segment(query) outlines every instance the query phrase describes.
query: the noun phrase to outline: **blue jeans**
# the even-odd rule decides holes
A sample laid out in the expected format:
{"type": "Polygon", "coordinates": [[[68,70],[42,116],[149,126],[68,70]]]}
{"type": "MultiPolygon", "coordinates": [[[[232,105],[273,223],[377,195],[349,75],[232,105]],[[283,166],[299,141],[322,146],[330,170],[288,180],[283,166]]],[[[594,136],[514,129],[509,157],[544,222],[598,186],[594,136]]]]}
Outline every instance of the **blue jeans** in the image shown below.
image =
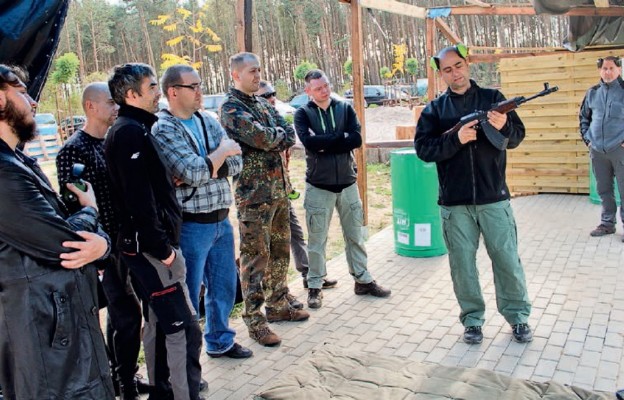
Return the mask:
{"type": "Polygon", "coordinates": [[[205,325],[204,336],[207,354],[222,354],[231,349],[234,343],[235,331],[229,328],[229,316],[234,306],[237,276],[234,252],[234,240],[232,227],[228,218],[220,222],[207,224],[191,222],[184,222],[181,231],[180,246],[187,266],[186,280],[192,304],[197,312],[199,308],[199,302],[201,283],[205,286],[204,302],[205,306],[205,325]]]}

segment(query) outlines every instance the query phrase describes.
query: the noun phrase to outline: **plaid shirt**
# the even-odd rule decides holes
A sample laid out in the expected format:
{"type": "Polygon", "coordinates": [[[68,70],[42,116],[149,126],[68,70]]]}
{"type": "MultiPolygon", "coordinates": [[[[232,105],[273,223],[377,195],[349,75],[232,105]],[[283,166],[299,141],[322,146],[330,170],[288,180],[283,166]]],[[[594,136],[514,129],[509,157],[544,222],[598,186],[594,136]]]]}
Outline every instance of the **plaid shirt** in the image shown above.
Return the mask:
{"type": "MultiPolygon", "coordinates": [[[[206,159],[200,156],[199,145],[194,135],[190,133],[178,119],[166,111],[162,111],[157,114],[159,118],[152,128],[152,134],[159,146],[164,157],[163,161],[172,172],[174,176],[184,183],[176,188],[176,195],[184,213],[209,213],[221,209],[228,209],[232,203],[232,192],[227,178],[212,178],[206,159]]],[[[213,152],[227,135],[222,127],[213,117],[201,112],[194,114],[194,119],[202,117],[207,130],[206,134],[208,141],[206,148],[208,154],[213,152]]],[[[228,176],[234,176],[242,170],[242,159],[239,155],[228,157],[225,161],[228,168],[228,176]]],[[[202,125],[197,121],[201,131],[202,125]]]]}

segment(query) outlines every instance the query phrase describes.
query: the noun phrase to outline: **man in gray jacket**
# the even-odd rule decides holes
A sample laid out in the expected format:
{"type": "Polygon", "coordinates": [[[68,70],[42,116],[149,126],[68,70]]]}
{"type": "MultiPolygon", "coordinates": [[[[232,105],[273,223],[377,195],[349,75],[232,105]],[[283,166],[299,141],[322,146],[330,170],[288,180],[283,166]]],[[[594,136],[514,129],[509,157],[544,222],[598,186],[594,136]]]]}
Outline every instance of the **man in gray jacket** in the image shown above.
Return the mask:
{"type": "MultiPolygon", "coordinates": [[[[615,197],[613,180],[615,176],[620,194],[624,193],[624,82],[621,76],[621,58],[613,56],[599,58],[597,64],[601,79],[600,83],[592,87],[587,91],[580,110],[580,130],[583,141],[589,148],[593,171],[597,184],[597,190],[602,202],[601,224],[591,232],[590,236],[602,236],[615,233],[617,207],[615,197]]],[[[620,218],[624,223],[624,211],[620,207],[620,218]]]]}

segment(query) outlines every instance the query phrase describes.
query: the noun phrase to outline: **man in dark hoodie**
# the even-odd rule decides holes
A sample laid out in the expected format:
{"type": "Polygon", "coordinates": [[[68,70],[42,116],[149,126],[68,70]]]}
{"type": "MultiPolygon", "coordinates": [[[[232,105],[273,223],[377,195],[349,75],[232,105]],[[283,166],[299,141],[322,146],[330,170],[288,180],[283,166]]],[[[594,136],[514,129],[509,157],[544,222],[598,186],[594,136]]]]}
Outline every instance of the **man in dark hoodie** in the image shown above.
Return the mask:
{"type": "Polygon", "coordinates": [[[294,121],[296,133],[305,147],[306,155],[306,187],[304,205],[308,230],[309,271],[308,276],[308,307],[313,308],[320,308],[322,304],[322,289],[324,280],[327,275],[325,253],[328,232],[334,208],[338,211],[341,226],[345,240],[345,249],[349,272],[354,280],[354,291],[356,295],[370,295],[376,297],[389,297],[392,291],[377,284],[369,272],[367,266],[367,255],[362,232],[363,220],[363,211],[357,184],[357,172],[352,151],[361,146],[360,124],[352,107],[346,103],[332,98],[329,80],[323,71],[315,69],[308,72],[305,77],[305,90],[311,101],[296,111],[294,121]]]}
{"type": "Polygon", "coordinates": [[[138,283],[136,289],[144,304],[145,327],[143,337],[149,379],[153,386],[150,391],[150,399],[199,399],[201,372],[199,360],[201,345],[201,333],[185,282],[186,269],[184,259],[179,248],[180,229],[182,221],[182,214],[177,200],[171,171],[163,164],[161,155],[150,132],[158,117],[154,116],[161,95],[154,70],[147,64],[131,63],[115,67],[108,82],[113,99],[120,105],[119,116],[109,131],[105,144],[105,155],[111,177],[114,200],[118,209],[121,223],[117,243],[117,248],[123,261],[134,275],[138,283]]]}
{"type": "MultiPolygon", "coordinates": [[[[481,88],[470,78],[466,47],[460,44],[442,49],[432,60],[432,67],[437,70],[448,87],[446,92],[428,104],[418,121],[416,132],[415,146],[418,157],[426,162],[436,162],[439,181],[439,198],[444,236],[449,253],[449,261],[455,294],[461,308],[460,319],[465,328],[463,340],[471,345],[481,343],[483,336],[481,328],[484,322],[485,306],[478,278],[479,274],[476,263],[476,252],[482,235],[492,263],[498,310],[511,326],[514,339],[519,342],[528,342],[532,340],[531,329],[527,323],[531,308],[526,287],[525,275],[518,255],[516,226],[511,207],[509,191],[505,182],[506,151],[498,149],[491,144],[475,121],[466,124],[456,133],[443,133],[451,128],[464,116],[476,110],[489,110],[493,104],[504,100],[504,96],[497,90],[481,88]]],[[[515,111],[505,114],[490,111],[487,122],[509,140],[508,148],[516,148],[524,138],[525,132],[524,126],[515,111]]]]}

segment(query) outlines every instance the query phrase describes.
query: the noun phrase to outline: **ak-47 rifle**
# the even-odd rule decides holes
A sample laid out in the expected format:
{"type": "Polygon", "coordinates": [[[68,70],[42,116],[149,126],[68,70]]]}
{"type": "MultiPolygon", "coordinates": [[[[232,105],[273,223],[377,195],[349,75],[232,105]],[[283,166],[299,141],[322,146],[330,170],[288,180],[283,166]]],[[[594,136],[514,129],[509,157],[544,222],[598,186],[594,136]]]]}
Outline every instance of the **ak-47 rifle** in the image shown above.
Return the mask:
{"type": "Polygon", "coordinates": [[[502,151],[506,149],[508,145],[509,139],[503,135],[489,123],[487,115],[489,111],[496,111],[503,114],[509,113],[517,108],[521,105],[536,98],[550,94],[558,90],[558,86],[550,87],[547,81],[544,85],[544,90],[530,97],[526,98],[522,96],[517,97],[494,104],[489,110],[476,111],[461,118],[457,124],[443,134],[448,134],[456,132],[463,126],[473,121],[477,120],[482,128],[487,139],[494,147],[502,151]]]}

